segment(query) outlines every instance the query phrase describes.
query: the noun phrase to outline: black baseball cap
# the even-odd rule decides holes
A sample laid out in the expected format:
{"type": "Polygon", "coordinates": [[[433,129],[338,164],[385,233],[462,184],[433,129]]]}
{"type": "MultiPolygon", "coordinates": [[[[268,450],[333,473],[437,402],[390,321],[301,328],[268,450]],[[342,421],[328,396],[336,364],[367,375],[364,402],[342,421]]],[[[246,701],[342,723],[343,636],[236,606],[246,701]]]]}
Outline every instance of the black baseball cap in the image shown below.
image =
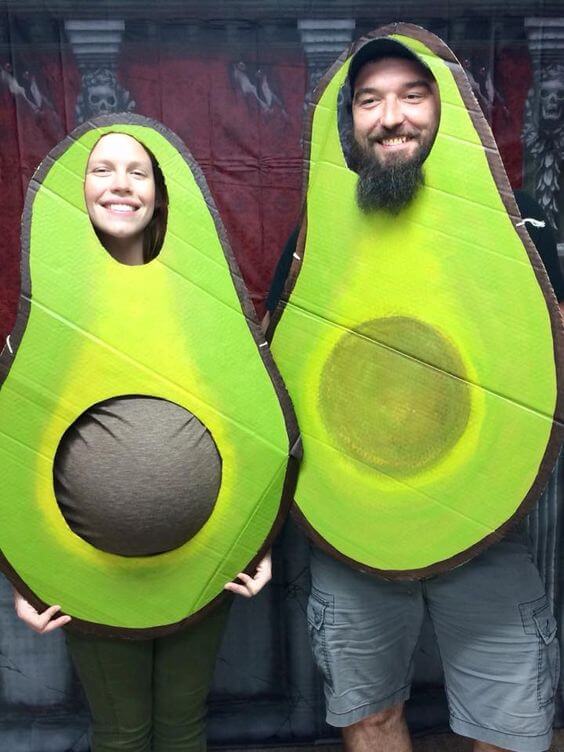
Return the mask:
{"type": "Polygon", "coordinates": [[[416,62],[434,79],[434,77],[430,69],[423,60],[414,53],[405,45],[395,40],[388,37],[381,37],[367,41],[355,54],[351,60],[347,76],[350,87],[351,93],[354,91],[354,86],[356,78],[360,70],[366,63],[375,61],[381,58],[390,57],[397,57],[416,62]]]}

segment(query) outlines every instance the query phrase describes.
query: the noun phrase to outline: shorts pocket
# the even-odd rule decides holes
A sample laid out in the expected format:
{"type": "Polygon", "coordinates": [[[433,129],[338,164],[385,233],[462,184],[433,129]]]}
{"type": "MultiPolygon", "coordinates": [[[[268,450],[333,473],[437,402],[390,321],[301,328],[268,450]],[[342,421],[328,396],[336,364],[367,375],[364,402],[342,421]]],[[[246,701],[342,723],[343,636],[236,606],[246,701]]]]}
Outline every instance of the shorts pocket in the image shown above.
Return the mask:
{"type": "Polygon", "coordinates": [[[560,664],[559,645],[556,639],[557,624],[552,612],[547,598],[544,596],[534,601],[522,604],[519,607],[525,633],[536,636],[538,643],[537,699],[539,708],[543,708],[553,702],[558,685],[560,664]]]}
{"type": "Polygon", "coordinates": [[[316,663],[323,676],[325,683],[333,690],[333,680],[330,657],[327,642],[327,625],[333,623],[334,597],[312,588],[308,601],[307,611],[308,629],[313,655],[316,663]]]}

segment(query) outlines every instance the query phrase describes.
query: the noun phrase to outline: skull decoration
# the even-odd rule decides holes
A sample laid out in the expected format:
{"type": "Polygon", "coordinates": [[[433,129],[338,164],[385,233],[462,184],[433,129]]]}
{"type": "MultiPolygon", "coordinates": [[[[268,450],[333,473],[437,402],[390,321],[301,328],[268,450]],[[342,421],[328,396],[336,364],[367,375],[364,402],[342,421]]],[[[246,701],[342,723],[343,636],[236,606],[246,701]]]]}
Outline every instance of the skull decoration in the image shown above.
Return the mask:
{"type": "Polygon", "coordinates": [[[76,105],[77,122],[80,123],[91,117],[107,113],[131,111],[135,106],[135,101],[131,99],[129,91],[125,90],[119,83],[115,74],[109,68],[100,68],[94,71],[88,71],[83,74],[81,88],[76,105]]]}
{"type": "Polygon", "coordinates": [[[92,113],[99,114],[114,112],[117,101],[117,97],[113,88],[108,85],[101,84],[97,86],[92,86],[88,91],[88,105],[92,113]]]}
{"type": "Polygon", "coordinates": [[[543,73],[540,84],[540,113],[542,126],[548,130],[552,130],[560,124],[561,124],[564,118],[564,66],[555,64],[547,67],[543,73]]]}
{"type": "Polygon", "coordinates": [[[564,159],[564,65],[557,63],[547,65],[537,74],[528,95],[525,106],[523,137],[524,144],[528,153],[534,162],[536,175],[535,184],[535,195],[554,228],[558,228],[561,166],[564,159]]]}

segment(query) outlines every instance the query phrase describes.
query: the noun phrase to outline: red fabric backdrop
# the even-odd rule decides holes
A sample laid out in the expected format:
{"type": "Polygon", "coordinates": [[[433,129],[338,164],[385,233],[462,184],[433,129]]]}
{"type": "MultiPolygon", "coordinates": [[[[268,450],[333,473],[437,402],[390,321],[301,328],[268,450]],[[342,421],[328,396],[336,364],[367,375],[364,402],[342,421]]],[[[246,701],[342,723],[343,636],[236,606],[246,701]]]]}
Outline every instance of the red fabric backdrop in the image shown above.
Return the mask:
{"type": "MultiPolygon", "coordinates": [[[[244,51],[246,68],[256,77],[259,64],[283,104],[267,111],[251,96],[244,96],[232,82],[232,67],[240,57],[222,57],[218,51],[190,56],[181,50],[165,50],[123,42],[117,77],[136,102],[135,111],[161,121],[181,137],[202,167],[226,227],[228,235],[259,315],[278,255],[297,220],[301,199],[302,175],[301,131],[307,82],[307,66],[300,50],[258,48],[244,51]]],[[[4,81],[0,81],[0,190],[3,198],[0,216],[0,342],[11,330],[15,317],[19,287],[19,227],[25,189],[34,170],[49,150],[76,125],[75,104],[80,87],[80,74],[71,52],[29,52],[40,88],[54,105],[35,112],[25,99],[12,93],[4,81]]],[[[495,82],[498,93],[493,110],[493,127],[513,187],[521,185],[522,148],[520,136],[524,103],[530,81],[530,62],[523,49],[504,49],[495,61],[495,82]]],[[[11,70],[8,59],[0,62],[11,70]]]]}
{"type": "MultiPolygon", "coordinates": [[[[246,97],[232,84],[230,71],[235,59],[182,57],[124,47],[117,76],[136,102],[135,112],[157,119],[176,132],[189,148],[204,171],[257,310],[262,313],[264,299],[277,258],[297,219],[301,198],[301,130],[307,71],[303,60],[264,61],[260,64],[283,104],[265,112],[253,97],[246,97]]],[[[33,172],[49,150],[76,125],[75,104],[80,87],[80,76],[73,59],[42,55],[36,59],[40,89],[47,93],[55,108],[36,113],[23,98],[14,95],[0,81],[0,188],[3,198],[3,209],[0,215],[0,336],[4,339],[13,326],[19,291],[19,233],[24,194],[33,172]]]]}

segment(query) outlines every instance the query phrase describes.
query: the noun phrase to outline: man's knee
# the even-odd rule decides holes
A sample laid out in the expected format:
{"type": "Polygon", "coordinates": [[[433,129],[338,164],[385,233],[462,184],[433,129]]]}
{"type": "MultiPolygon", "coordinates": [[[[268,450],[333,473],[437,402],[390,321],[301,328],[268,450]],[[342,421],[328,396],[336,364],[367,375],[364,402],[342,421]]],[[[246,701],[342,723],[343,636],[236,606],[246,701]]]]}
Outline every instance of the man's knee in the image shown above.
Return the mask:
{"type": "Polygon", "coordinates": [[[500,747],[487,743],[478,741],[474,741],[474,746],[473,744],[472,752],[509,752],[504,748],[500,747]]]}
{"type": "Polygon", "coordinates": [[[383,731],[389,730],[403,723],[403,703],[401,703],[368,716],[352,725],[360,729],[379,729],[383,731]]]}

